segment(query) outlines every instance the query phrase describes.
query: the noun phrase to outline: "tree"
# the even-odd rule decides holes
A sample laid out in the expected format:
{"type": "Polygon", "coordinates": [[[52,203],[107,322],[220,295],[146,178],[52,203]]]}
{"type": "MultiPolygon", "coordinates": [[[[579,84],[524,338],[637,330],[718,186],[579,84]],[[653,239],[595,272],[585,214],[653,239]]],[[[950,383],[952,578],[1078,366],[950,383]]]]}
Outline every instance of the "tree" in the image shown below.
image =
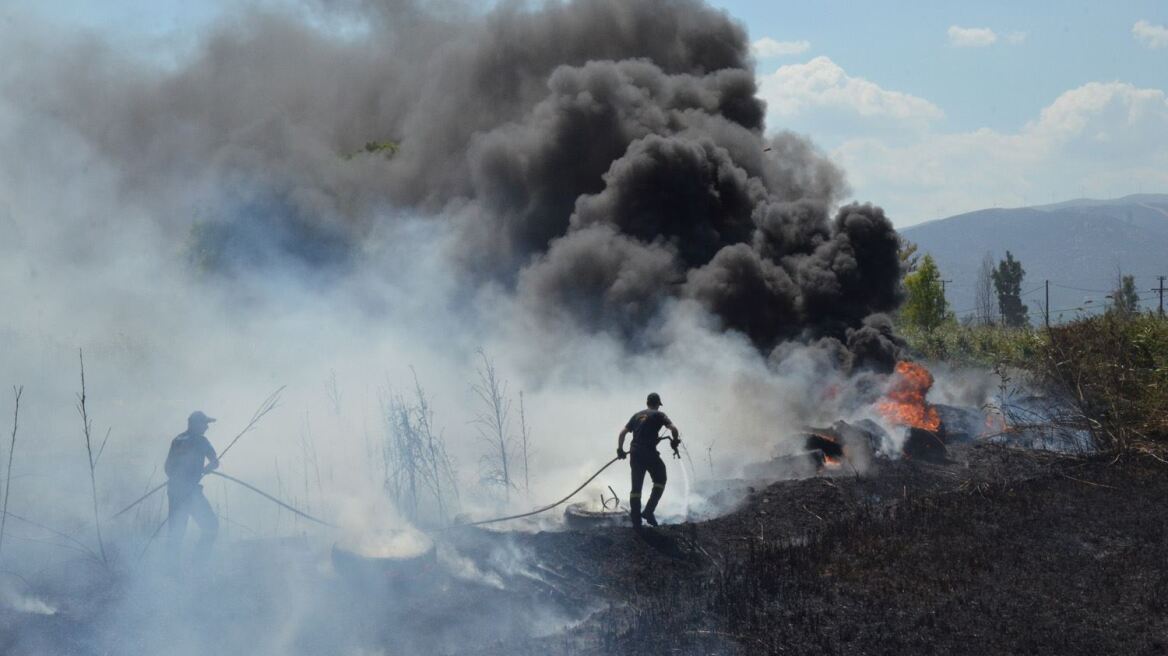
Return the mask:
{"type": "Polygon", "coordinates": [[[426,508],[433,508],[440,522],[446,522],[453,506],[458,505],[459,495],[453,460],[448,454],[443,433],[435,427],[435,417],[430,398],[420,383],[416,372],[411,369],[414,377],[413,399],[387,393],[382,403],[387,432],[382,454],[385,467],[385,489],[400,510],[413,522],[427,518],[423,516],[426,508]]]}
{"type": "Polygon", "coordinates": [[[1117,281],[1115,291],[1110,295],[1112,302],[1108,311],[1124,318],[1130,318],[1139,313],[1139,295],[1136,289],[1134,275],[1125,275],[1117,271],[1117,281]]]}
{"type": "Polygon", "coordinates": [[[470,387],[482,403],[472,423],[476,426],[479,439],[488,446],[488,451],[480,460],[480,475],[483,483],[501,488],[505,498],[509,500],[511,490],[517,487],[514,482],[512,461],[515,444],[510,432],[511,406],[507,382],[501,379],[493,363],[481,348],[478,352],[482,365],[476,370],[478,380],[470,387]]]}
{"type": "Polygon", "coordinates": [[[519,397],[520,401],[520,435],[524,473],[524,490],[526,494],[530,495],[530,478],[529,461],[530,431],[526,419],[524,396],[523,391],[520,391],[519,397]]]}
{"type": "Polygon", "coordinates": [[[904,283],[907,294],[907,298],[901,310],[904,320],[910,324],[930,331],[944,323],[946,316],[946,303],[940,273],[932,257],[926,253],[915,271],[905,276],[904,283]]]}
{"type": "Polygon", "coordinates": [[[900,261],[902,276],[915,272],[920,262],[921,255],[918,251],[918,245],[908,240],[902,236],[898,235],[898,257],[900,261]]]}
{"type": "Polygon", "coordinates": [[[1008,250],[1005,259],[1000,261],[998,266],[992,273],[994,287],[997,295],[999,309],[1002,319],[1006,326],[1015,328],[1029,325],[1028,309],[1021,300],[1021,288],[1025,273],[1020,261],[1016,260],[1008,250]]]}
{"type": "Polygon", "coordinates": [[[984,256],[975,281],[975,323],[986,326],[998,324],[999,319],[998,304],[995,297],[993,276],[994,266],[991,254],[987,252],[984,256]]]}

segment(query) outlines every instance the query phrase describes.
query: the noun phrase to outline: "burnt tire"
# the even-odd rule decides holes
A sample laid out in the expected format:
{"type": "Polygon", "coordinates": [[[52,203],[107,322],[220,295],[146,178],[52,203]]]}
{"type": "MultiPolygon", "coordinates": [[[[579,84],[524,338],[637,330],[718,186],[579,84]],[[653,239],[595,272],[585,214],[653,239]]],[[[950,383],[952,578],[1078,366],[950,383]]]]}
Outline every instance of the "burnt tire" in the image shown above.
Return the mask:
{"type": "Polygon", "coordinates": [[[584,530],[593,528],[629,525],[629,514],[627,510],[617,509],[607,509],[597,510],[589,508],[587,503],[579,502],[566,507],[564,514],[565,521],[568,527],[577,530],[584,530]]]}

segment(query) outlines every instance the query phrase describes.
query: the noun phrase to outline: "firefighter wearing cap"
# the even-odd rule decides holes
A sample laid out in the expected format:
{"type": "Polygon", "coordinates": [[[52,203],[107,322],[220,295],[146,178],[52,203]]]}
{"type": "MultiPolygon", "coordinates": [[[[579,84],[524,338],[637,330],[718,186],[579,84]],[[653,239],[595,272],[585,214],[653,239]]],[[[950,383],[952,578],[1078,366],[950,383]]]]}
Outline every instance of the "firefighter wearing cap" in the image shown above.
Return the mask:
{"type": "Polygon", "coordinates": [[[622,459],[630,458],[632,489],[630,493],[630,511],[633,527],[641,527],[642,520],[652,526],[658,525],[654,512],[663,493],[666,482],[666,467],[656,448],[659,432],[662,427],[668,428],[672,435],[671,444],[675,452],[680,441],[679,431],[666,414],[660,410],[662,403],[658,393],[650,393],[647,398],[647,409],[633,415],[619,434],[617,456],[622,459]],[[652,491],[642,511],[641,494],[646,471],[652,480],[652,491]],[[634,434],[629,451],[624,450],[625,438],[630,433],[634,434]]]}
{"type": "Polygon", "coordinates": [[[203,492],[200,482],[205,472],[217,469],[219,462],[215,450],[205,435],[208,425],[216,420],[199,411],[195,411],[189,416],[187,430],[172,440],[165,464],[165,472],[167,476],[169,540],[172,554],[177,558],[185,534],[188,518],[193,518],[200,528],[200,539],[197,547],[196,558],[203,558],[208,554],[218,532],[218,520],[203,492]]]}

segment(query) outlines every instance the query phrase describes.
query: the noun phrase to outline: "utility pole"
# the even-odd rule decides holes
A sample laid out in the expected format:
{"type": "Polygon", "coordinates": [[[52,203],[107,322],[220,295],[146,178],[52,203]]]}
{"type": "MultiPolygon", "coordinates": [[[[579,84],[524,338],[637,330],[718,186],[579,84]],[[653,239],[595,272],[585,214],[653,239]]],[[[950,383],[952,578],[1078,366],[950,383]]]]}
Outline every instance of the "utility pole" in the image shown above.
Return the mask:
{"type": "Polygon", "coordinates": [[[1049,305],[1049,280],[1045,280],[1044,283],[1045,290],[1044,309],[1044,318],[1046,327],[1049,331],[1050,326],[1049,305]]]}
{"type": "Polygon", "coordinates": [[[939,281],[942,287],[942,292],[943,308],[947,308],[948,304],[946,294],[946,284],[952,282],[952,280],[945,280],[943,279],[939,281]]]}
{"type": "Polygon", "coordinates": [[[1150,291],[1157,291],[1159,294],[1159,315],[1162,319],[1164,316],[1164,295],[1165,289],[1164,285],[1166,277],[1162,275],[1158,277],[1159,284],[1158,288],[1154,288],[1150,291]]]}

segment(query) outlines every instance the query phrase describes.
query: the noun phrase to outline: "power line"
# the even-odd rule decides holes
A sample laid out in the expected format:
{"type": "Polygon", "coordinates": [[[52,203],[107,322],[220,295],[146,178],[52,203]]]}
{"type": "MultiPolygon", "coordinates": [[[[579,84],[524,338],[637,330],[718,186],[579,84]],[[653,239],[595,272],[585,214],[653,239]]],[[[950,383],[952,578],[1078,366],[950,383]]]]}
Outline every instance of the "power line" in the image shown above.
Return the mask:
{"type": "MultiPolygon", "coordinates": [[[[1031,301],[1038,311],[1043,313],[1045,321],[1049,321],[1050,316],[1068,312],[1094,313],[1107,310],[1114,302],[1113,297],[1117,290],[1112,288],[1104,289],[1062,284],[1048,280],[1043,283],[1018,294],[1019,299],[1027,297],[1041,290],[1045,290],[1045,301],[1031,301]],[[1087,296],[1079,305],[1055,309],[1049,309],[1050,304],[1049,291],[1050,286],[1065,290],[1076,291],[1098,296],[1087,296]]],[[[1168,276],[1158,275],[1138,275],[1133,278],[1155,278],[1159,283],[1157,287],[1134,292],[1136,299],[1144,302],[1158,300],[1159,312],[1163,317],[1163,296],[1168,290],[1168,276]]],[[[940,280],[943,295],[949,287],[958,288],[968,288],[969,283],[947,280],[940,280]]],[[[953,315],[959,317],[976,315],[980,310],[980,306],[952,311],[953,315]]]]}
{"type": "Polygon", "coordinates": [[[1075,311],[1075,310],[1087,312],[1096,310],[1105,309],[1102,305],[1090,307],[1078,306],[1058,309],[1049,311],[1053,314],[1056,314],[1064,312],[1075,311]]]}
{"type": "Polygon", "coordinates": [[[1063,285],[1056,283],[1052,282],[1051,285],[1057,287],[1064,289],[1078,291],[1094,293],[1110,293],[1115,290],[1108,290],[1090,289],[1071,286],[1063,285]]]}

